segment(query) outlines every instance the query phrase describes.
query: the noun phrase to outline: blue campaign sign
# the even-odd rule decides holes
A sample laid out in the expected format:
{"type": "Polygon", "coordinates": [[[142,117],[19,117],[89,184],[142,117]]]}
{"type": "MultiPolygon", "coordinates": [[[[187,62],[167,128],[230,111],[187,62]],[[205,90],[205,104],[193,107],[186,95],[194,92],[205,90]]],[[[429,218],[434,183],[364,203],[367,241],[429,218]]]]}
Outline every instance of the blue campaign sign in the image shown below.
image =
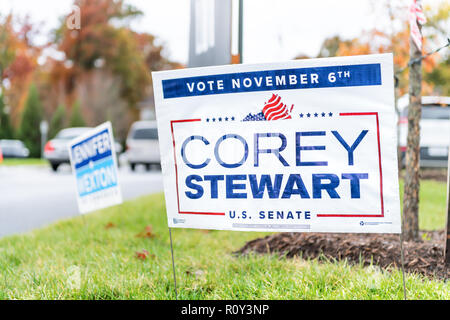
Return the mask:
{"type": "Polygon", "coordinates": [[[118,178],[118,174],[111,123],[106,122],[87,133],[71,141],[69,145],[70,160],[77,187],[77,198],[80,212],[85,213],[113,205],[120,204],[122,199],[118,178]]]}

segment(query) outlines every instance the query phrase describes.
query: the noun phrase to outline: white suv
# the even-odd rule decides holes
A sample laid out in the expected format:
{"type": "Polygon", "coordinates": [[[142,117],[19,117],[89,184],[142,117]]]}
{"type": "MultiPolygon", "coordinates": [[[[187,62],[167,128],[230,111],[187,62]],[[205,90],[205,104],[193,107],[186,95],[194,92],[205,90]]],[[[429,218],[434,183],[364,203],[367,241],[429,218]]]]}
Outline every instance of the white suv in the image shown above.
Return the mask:
{"type": "MultiPolygon", "coordinates": [[[[448,161],[448,156],[450,141],[450,97],[426,96],[422,96],[422,114],[420,122],[420,167],[447,167],[448,161]]],[[[407,140],[408,124],[408,96],[406,95],[398,99],[398,105],[400,116],[398,123],[399,127],[399,144],[403,163],[404,165],[407,140]]]]}
{"type": "Polygon", "coordinates": [[[126,150],[127,157],[131,170],[135,171],[136,165],[141,164],[145,165],[147,170],[149,170],[152,164],[160,165],[160,157],[158,135],[156,121],[138,121],[133,123],[129,131],[126,143],[127,151],[126,150]]]}

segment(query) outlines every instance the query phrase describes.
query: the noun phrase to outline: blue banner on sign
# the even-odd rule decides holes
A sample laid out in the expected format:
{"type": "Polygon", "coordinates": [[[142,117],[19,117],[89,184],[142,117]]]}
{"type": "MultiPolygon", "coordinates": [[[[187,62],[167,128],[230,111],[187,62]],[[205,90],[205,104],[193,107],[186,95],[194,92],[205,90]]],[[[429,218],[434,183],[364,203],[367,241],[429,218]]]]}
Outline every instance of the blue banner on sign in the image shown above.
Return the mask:
{"type": "Polygon", "coordinates": [[[79,196],[81,197],[103,190],[113,187],[117,186],[117,177],[113,159],[112,156],[108,158],[97,162],[91,166],[87,166],[83,169],[77,171],[76,176],[78,187],[79,196]]]}
{"type": "Polygon", "coordinates": [[[110,156],[112,155],[111,148],[111,144],[115,142],[111,142],[109,136],[108,129],[106,129],[76,144],[71,147],[72,157],[75,163],[75,169],[79,169],[87,165],[92,161],[95,162],[110,156]]]}
{"type": "Polygon", "coordinates": [[[303,68],[236,73],[192,77],[162,80],[164,99],[173,98],[218,94],[262,91],[316,88],[339,87],[364,86],[381,85],[381,68],[379,63],[373,64],[349,65],[303,68]]]}

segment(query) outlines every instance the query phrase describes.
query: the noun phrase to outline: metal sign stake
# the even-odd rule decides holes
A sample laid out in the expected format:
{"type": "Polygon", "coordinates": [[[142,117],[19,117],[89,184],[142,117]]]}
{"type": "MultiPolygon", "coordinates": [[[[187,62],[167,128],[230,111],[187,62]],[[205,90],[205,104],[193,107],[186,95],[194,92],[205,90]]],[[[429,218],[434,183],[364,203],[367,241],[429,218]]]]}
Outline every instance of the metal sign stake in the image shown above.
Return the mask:
{"type": "Polygon", "coordinates": [[[403,284],[404,300],[407,300],[406,288],[405,277],[404,262],[404,258],[403,241],[403,229],[402,232],[400,234],[400,244],[401,260],[402,278],[403,284]]]}
{"type": "Polygon", "coordinates": [[[173,247],[172,236],[171,232],[171,228],[169,227],[170,244],[171,248],[172,264],[173,270],[174,284],[175,290],[175,294],[176,300],[178,300],[177,289],[176,277],[175,266],[174,258],[173,247]]]}
{"type": "Polygon", "coordinates": [[[444,247],[444,264],[446,268],[450,268],[450,142],[449,145],[448,161],[447,178],[447,210],[446,214],[447,218],[444,247]]]}

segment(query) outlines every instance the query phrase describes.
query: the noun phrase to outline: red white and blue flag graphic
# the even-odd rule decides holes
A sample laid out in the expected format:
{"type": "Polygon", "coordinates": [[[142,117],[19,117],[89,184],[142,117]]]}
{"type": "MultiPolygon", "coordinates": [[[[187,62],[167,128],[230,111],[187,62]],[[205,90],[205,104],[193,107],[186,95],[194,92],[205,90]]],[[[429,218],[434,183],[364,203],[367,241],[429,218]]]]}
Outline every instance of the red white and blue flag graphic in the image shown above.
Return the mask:
{"type": "Polygon", "coordinates": [[[421,3],[414,0],[411,4],[409,10],[409,15],[410,31],[411,37],[419,50],[422,50],[422,36],[421,31],[418,24],[423,25],[426,23],[426,18],[423,12],[421,3]]]}
{"type": "Polygon", "coordinates": [[[241,121],[259,121],[270,120],[268,121],[274,120],[291,119],[291,112],[294,105],[289,108],[281,101],[281,97],[276,94],[272,94],[272,97],[265,103],[261,113],[255,114],[249,114],[241,121]]]}

